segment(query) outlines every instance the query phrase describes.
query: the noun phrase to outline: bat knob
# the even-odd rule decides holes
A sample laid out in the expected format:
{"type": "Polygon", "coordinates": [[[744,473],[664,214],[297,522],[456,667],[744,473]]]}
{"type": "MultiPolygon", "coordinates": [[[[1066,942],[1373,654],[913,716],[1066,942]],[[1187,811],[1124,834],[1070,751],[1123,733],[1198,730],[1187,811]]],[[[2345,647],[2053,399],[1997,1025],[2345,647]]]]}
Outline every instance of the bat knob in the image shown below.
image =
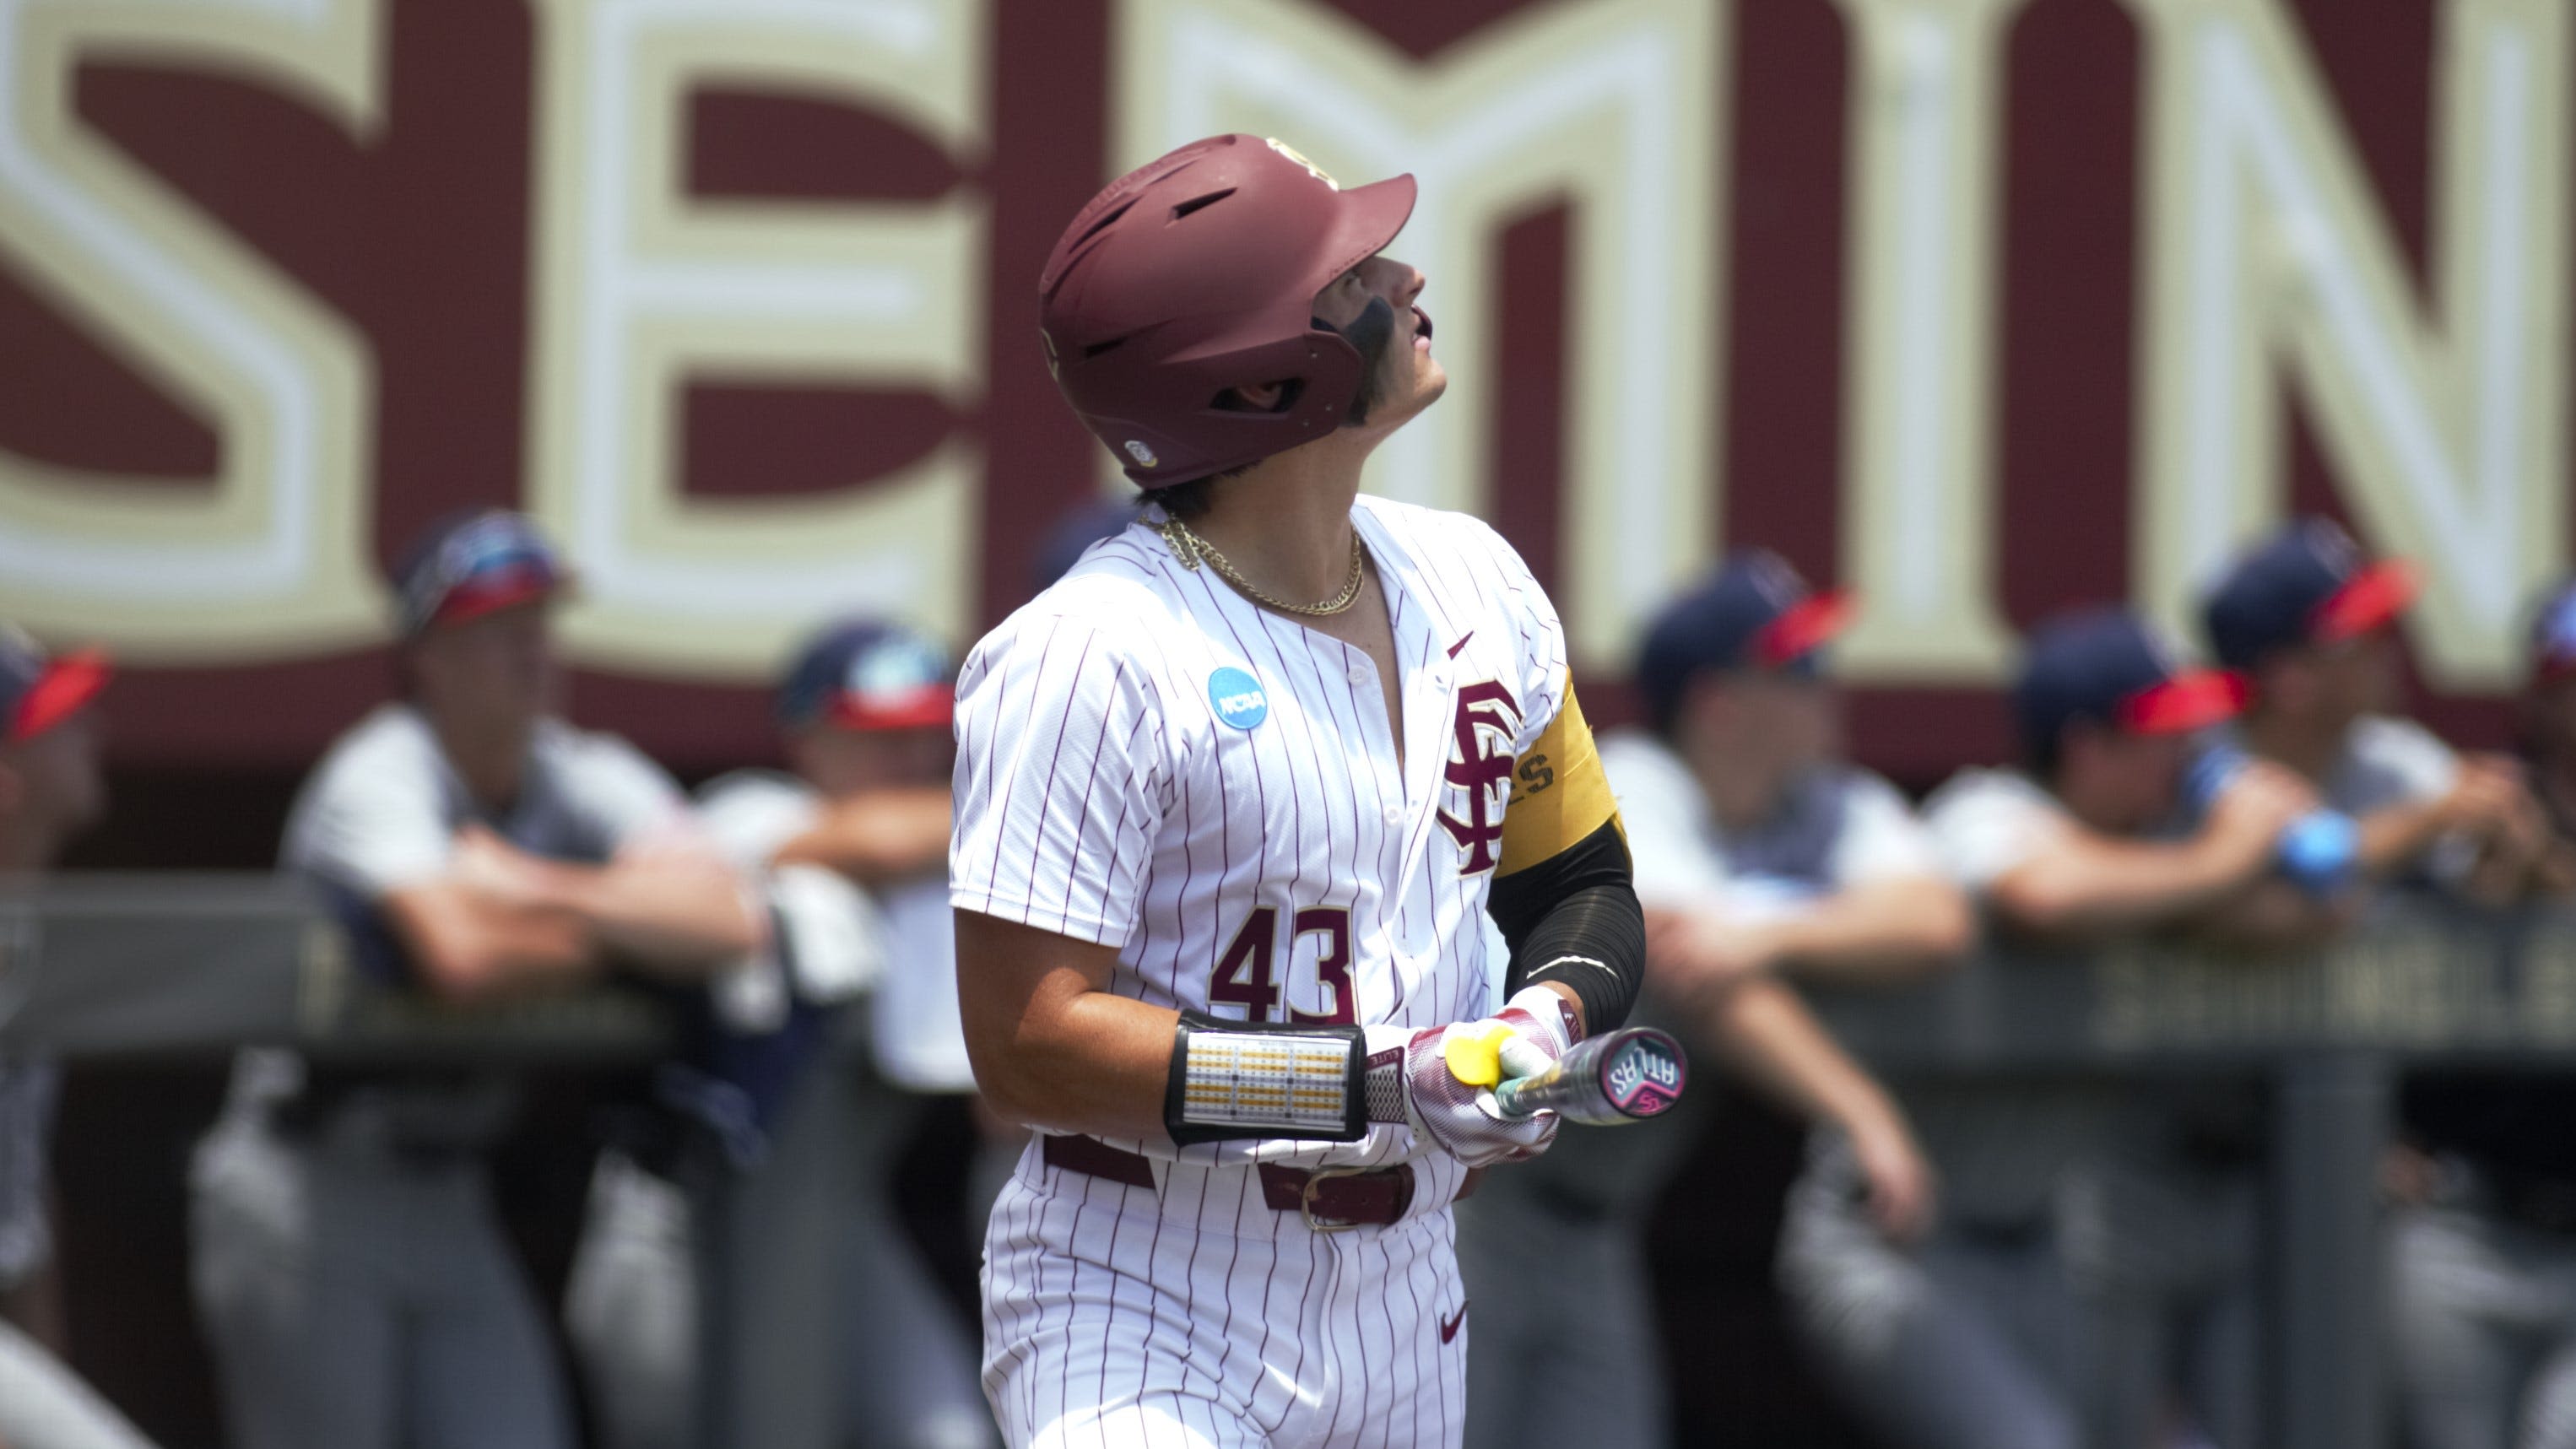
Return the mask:
{"type": "Polygon", "coordinates": [[[1504,1041],[1514,1034],[1509,1026],[1499,1022],[1452,1025],[1445,1034],[1442,1043],[1445,1062],[1452,1076],[1462,1084],[1479,1087],[1495,1087],[1503,1081],[1501,1057],[1504,1041]]]}

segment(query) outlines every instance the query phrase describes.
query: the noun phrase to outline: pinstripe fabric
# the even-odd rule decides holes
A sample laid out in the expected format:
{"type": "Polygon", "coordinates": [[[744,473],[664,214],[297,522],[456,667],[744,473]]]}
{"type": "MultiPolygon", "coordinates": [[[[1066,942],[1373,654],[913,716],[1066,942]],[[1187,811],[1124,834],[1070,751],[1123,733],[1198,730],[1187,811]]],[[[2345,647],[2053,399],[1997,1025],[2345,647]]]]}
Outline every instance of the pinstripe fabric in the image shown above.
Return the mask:
{"type": "MultiPolygon", "coordinates": [[[[1362,651],[1254,607],[1208,573],[1184,570],[1150,528],[1136,527],[1106,542],[978,645],[960,673],[952,905],[1118,948],[1115,993],[1232,1018],[1324,1018],[1422,1026],[1481,1016],[1492,1006],[1482,918],[1491,878],[1451,821],[1500,823],[1507,780],[1472,791],[1450,779],[1466,748],[1517,756],[1546,729],[1564,699],[1564,642],[1554,611],[1509,546],[1475,519],[1362,498],[1352,516],[1384,582],[1400,668],[1406,748],[1400,765],[1375,668],[1362,651]],[[1229,670],[1252,676],[1262,700],[1251,710],[1229,670]]],[[[1033,1149],[993,1218],[987,1252],[987,1387],[1014,1443],[1348,1444],[1457,1442],[1464,1332],[1441,1342],[1441,1318],[1459,1308],[1447,1208],[1464,1174],[1452,1158],[1419,1152],[1408,1129],[1381,1126],[1357,1143],[1119,1141],[1157,1163],[1154,1192],[1044,1169],[1033,1149]],[[1420,1179],[1408,1223],[1321,1238],[1264,1205],[1249,1163],[1374,1166],[1411,1160],[1420,1179]]]]}

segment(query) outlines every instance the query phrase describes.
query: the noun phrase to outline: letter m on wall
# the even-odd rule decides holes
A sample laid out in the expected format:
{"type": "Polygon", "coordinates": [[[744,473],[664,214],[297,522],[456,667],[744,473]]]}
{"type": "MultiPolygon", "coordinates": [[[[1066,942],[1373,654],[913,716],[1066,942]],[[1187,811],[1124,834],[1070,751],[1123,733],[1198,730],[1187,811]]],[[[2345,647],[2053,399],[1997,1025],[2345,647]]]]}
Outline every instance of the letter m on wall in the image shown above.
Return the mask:
{"type": "Polygon", "coordinates": [[[2272,368],[2297,386],[2355,521],[2375,550],[2412,556],[2426,571],[2426,597],[2409,621],[2426,672],[2445,687],[2494,686],[2511,678],[2521,608],[2563,565],[2565,524],[2567,24],[2559,0],[2439,0],[2432,94],[2430,277],[2422,301],[2300,36],[2274,0],[2130,0],[2150,43],[2145,310],[2138,551],[2141,591],[2177,620],[2237,545],[2274,525],[2283,510],[2285,456],[2272,368]]]}
{"type": "Polygon", "coordinates": [[[1565,202],[1574,220],[1568,262],[1567,464],[1558,598],[1579,663],[1623,658],[1637,626],[1706,555],[1716,491],[1710,482],[1720,383],[1715,354],[1718,257],[1724,5],[1712,0],[1624,0],[1529,6],[1421,63],[1312,0],[1131,0],[1120,7],[1114,42],[1115,168],[1122,171],[1200,136],[1237,130],[1286,140],[1347,185],[1412,171],[1421,187],[1416,212],[1390,253],[1427,274],[1424,307],[1439,319],[1438,351],[1465,385],[1379,450],[1368,486],[1404,501],[1489,514],[1496,236],[1521,216],[1565,202]]]}

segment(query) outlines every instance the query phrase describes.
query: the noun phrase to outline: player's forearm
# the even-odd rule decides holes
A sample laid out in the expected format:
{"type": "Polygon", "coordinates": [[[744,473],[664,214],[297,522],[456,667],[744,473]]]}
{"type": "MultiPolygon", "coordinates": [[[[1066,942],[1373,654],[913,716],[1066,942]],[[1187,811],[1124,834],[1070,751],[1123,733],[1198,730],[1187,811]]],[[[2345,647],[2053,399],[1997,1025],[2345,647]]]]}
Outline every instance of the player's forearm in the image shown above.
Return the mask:
{"type": "Polygon", "coordinates": [[[1851,1131],[1894,1115],[1893,1106],[1878,1083],[1836,1043],[1791,989],[1773,980],[1750,978],[1720,998],[1708,1027],[1737,1071],[1757,1088],[1807,1120],[1838,1124],[1851,1131]]]}
{"type": "Polygon", "coordinates": [[[810,864],[833,870],[866,887],[912,878],[944,867],[951,834],[951,799],[948,787],[875,790],[831,804],[812,827],[782,845],[772,858],[776,864],[810,864]]]}
{"type": "Polygon", "coordinates": [[[568,909],[518,898],[503,898],[484,888],[455,881],[435,881],[394,891],[379,902],[384,918],[403,948],[421,985],[446,1000],[467,1004],[545,994],[587,981],[595,974],[598,951],[586,924],[568,909]]]}
{"type": "Polygon", "coordinates": [[[1944,880],[1926,877],[1859,885],[1823,898],[1763,926],[1774,934],[1774,956],[1785,970],[1814,979],[1859,984],[1887,984],[1915,980],[1956,963],[1973,945],[1976,922],[1963,894],[1944,880]]]}
{"type": "Polygon", "coordinates": [[[1585,1032],[1597,1035],[1622,1025],[1645,976],[1644,914],[1633,889],[1628,853],[1613,821],[1552,858],[1496,880],[1489,895],[1489,912],[1502,932],[1510,955],[1505,984],[1507,997],[1529,984],[1556,983],[1578,1002],[1585,1032]]]}
{"type": "Polygon", "coordinates": [[[622,859],[604,867],[561,866],[544,872],[536,888],[539,899],[576,914],[603,951],[648,971],[693,978],[731,966],[759,948],[764,926],[740,877],[713,857],[692,852],[622,859]]]}
{"type": "Polygon", "coordinates": [[[1163,1113],[1179,1013],[1107,992],[1116,967],[1116,950],[973,911],[954,912],[960,1019],[979,1090],[994,1110],[1011,1121],[1055,1130],[1152,1141],[1168,1137],[1163,1113]]]}
{"type": "Polygon", "coordinates": [[[2082,846],[2048,851],[1995,881],[1987,896],[2001,921],[2018,931],[2046,937],[2079,939],[2170,925],[2217,906],[2252,886],[2259,877],[2195,843],[2174,845],[2089,842],[2082,846]]]}
{"type": "Polygon", "coordinates": [[[2399,804],[2365,814],[2356,820],[2359,835],[2358,858],[2364,873],[2380,880],[2402,873],[2431,848],[2447,823],[2441,800],[2435,799],[2399,804]]]}
{"type": "MultiPolygon", "coordinates": [[[[1068,973],[1067,979],[1047,982],[1033,997],[1030,1011],[1003,1033],[968,1031],[967,1041],[978,1087],[997,1112],[1018,1123],[1054,1131],[1153,1141],[1168,1137],[1164,1108],[1179,1013],[1096,989],[1068,973]]],[[[968,979],[968,963],[960,961],[960,983],[968,979]]]]}

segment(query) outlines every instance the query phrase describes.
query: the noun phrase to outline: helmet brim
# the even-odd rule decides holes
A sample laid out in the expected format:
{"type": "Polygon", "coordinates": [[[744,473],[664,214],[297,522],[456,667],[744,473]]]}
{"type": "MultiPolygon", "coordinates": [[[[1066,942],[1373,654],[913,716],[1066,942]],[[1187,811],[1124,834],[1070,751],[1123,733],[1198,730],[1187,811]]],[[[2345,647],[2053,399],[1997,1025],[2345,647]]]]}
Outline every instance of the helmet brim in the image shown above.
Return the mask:
{"type": "Polygon", "coordinates": [[[1405,173],[1340,193],[1339,209],[1324,254],[1329,263],[1317,280],[1317,294],[1351,268],[1386,249],[1407,223],[1417,201],[1418,187],[1413,174],[1405,173]]]}

